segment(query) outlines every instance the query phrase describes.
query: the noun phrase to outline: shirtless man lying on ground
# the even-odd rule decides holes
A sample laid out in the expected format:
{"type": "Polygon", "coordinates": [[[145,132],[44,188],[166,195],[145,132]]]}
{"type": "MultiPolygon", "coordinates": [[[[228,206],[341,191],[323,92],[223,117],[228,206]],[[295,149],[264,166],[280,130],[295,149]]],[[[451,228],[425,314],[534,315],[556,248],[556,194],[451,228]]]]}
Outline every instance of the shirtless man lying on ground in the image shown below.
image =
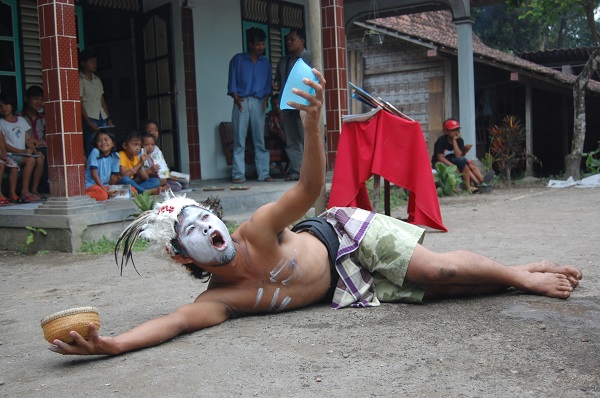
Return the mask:
{"type": "Polygon", "coordinates": [[[78,345],[72,346],[58,340],[48,349],[63,354],[118,354],[159,344],[178,335],[217,325],[235,316],[297,309],[328,299],[334,308],[349,306],[376,306],[381,301],[414,301],[500,292],[512,287],[523,292],[565,299],[569,297],[581,278],[581,272],[571,266],[561,266],[545,261],[515,266],[506,266],[481,255],[466,251],[456,251],[439,254],[422,247],[423,229],[385,216],[358,209],[334,208],[315,221],[304,222],[293,232],[287,227],[303,217],[320,194],[325,181],[325,157],[323,144],[318,133],[325,81],[319,72],[314,71],[320,80],[318,84],[305,78],[304,83],[316,91],[314,96],[300,90],[293,91],[308,101],[308,105],[290,103],[293,107],[305,112],[305,145],[300,180],[276,202],[262,206],[230,236],[224,223],[209,210],[186,198],[171,198],[143,215],[124,231],[119,247],[125,245],[124,256],[128,260],[131,254],[129,249],[138,235],[146,239],[162,241],[173,259],[183,264],[197,277],[211,278],[207,290],[199,295],[193,303],[184,305],[172,313],[146,322],[116,337],[99,336],[93,323],[89,325],[91,337],[88,342],[75,332],[70,332],[78,345]]]}

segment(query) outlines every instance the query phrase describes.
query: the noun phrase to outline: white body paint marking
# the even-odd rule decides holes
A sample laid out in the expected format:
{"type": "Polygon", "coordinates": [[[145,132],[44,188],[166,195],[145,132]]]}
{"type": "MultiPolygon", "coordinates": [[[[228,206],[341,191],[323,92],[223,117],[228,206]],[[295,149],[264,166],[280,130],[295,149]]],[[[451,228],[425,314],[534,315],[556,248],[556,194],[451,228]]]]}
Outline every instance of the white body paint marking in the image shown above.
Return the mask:
{"type": "Polygon", "coordinates": [[[254,308],[256,308],[260,302],[262,298],[263,294],[263,288],[259,288],[257,292],[257,294],[254,308]]]}
{"type": "Polygon", "coordinates": [[[283,299],[283,300],[281,304],[277,310],[280,311],[284,310],[286,307],[291,301],[291,297],[287,296],[283,299]]]}
{"type": "Polygon", "coordinates": [[[282,259],[278,263],[276,267],[271,271],[270,272],[271,278],[270,276],[270,281],[274,283],[277,282],[277,277],[287,264],[289,262],[282,259]]]}
{"type": "Polygon", "coordinates": [[[291,270],[292,274],[287,278],[282,281],[282,284],[286,285],[292,279],[296,277],[299,270],[297,267],[297,263],[295,259],[297,256],[297,252],[295,249],[295,255],[291,259],[285,260],[281,259],[277,264],[275,268],[270,272],[270,278],[269,278],[272,283],[277,283],[279,274],[288,266],[291,270]]]}
{"type": "Polygon", "coordinates": [[[276,305],[277,299],[279,295],[280,291],[280,288],[277,288],[274,293],[274,295],[269,308],[270,311],[274,310],[276,305]]]}
{"type": "Polygon", "coordinates": [[[289,277],[282,281],[283,286],[288,284],[290,280],[294,279],[296,275],[296,273],[291,273],[293,274],[289,276],[289,277]]]}

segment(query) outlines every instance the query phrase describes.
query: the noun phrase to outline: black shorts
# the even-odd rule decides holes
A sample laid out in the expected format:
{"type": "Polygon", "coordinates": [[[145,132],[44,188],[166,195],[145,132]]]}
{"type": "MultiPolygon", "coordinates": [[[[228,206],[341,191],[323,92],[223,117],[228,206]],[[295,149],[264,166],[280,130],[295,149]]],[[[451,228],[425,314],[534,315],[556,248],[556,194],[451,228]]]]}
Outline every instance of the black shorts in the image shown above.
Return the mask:
{"type": "Polygon", "coordinates": [[[325,300],[330,302],[335,291],[339,277],[335,264],[340,243],[339,238],[332,225],[327,222],[323,217],[314,217],[298,222],[291,230],[296,233],[307,231],[314,235],[316,237],[324,244],[328,251],[330,267],[330,276],[331,274],[330,286],[325,300]]]}

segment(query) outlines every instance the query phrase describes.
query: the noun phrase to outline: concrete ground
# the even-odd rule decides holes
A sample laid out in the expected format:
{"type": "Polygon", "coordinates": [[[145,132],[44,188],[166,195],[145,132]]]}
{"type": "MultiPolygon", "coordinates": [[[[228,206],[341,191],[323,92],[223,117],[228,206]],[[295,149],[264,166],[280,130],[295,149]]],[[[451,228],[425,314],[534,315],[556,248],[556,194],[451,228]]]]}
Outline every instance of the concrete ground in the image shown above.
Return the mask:
{"type": "Polygon", "coordinates": [[[359,397],[371,396],[452,397],[600,397],[600,274],[598,258],[600,191],[596,189],[550,189],[538,185],[507,190],[496,189],[490,194],[444,198],[441,202],[442,214],[449,233],[428,233],[424,244],[437,252],[465,247],[511,265],[544,258],[579,266],[585,277],[568,301],[511,292],[495,296],[437,301],[421,305],[385,304],[378,308],[333,310],[322,304],[294,312],[230,320],[219,326],[175,338],[159,346],[115,357],[64,357],[48,351],[38,322],[46,315],[67,308],[92,305],[100,309],[102,335],[116,335],[148,319],[171,312],[180,305],[192,301],[205,286],[189,277],[178,266],[150,250],[137,255],[136,262],[141,277],[129,266],[121,277],[112,256],[54,253],[38,256],[19,256],[9,252],[0,252],[1,307],[0,312],[0,396],[17,397],[160,397],[212,396],[217,397],[359,397]]]}

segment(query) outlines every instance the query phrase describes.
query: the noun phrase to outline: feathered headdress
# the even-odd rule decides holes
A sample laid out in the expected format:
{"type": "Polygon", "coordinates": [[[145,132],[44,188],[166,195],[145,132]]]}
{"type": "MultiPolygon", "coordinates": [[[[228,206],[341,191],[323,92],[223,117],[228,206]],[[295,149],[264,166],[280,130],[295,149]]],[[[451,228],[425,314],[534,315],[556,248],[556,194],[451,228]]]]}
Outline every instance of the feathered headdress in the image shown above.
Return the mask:
{"type": "Polygon", "coordinates": [[[174,256],[176,252],[172,244],[172,240],[177,236],[175,226],[179,215],[184,208],[190,206],[196,206],[205,209],[214,213],[219,217],[223,216],[219,205],[214,212],[214,199],[207,207],[206,202],[199,203],[192,199],[182,196],[176,196],[170,191],[165,192],[165,201],[156,204],[152,210],[146,211],[140,215],[122,232],[117,241],[114,252],[116,264],[121,266],[121,275],[124,267],[131,261],[136,271],[139,274],[133,260],[133,247],[138,238],[140,237],[148,241],[163,245],[170,256],[174,256]]]}

